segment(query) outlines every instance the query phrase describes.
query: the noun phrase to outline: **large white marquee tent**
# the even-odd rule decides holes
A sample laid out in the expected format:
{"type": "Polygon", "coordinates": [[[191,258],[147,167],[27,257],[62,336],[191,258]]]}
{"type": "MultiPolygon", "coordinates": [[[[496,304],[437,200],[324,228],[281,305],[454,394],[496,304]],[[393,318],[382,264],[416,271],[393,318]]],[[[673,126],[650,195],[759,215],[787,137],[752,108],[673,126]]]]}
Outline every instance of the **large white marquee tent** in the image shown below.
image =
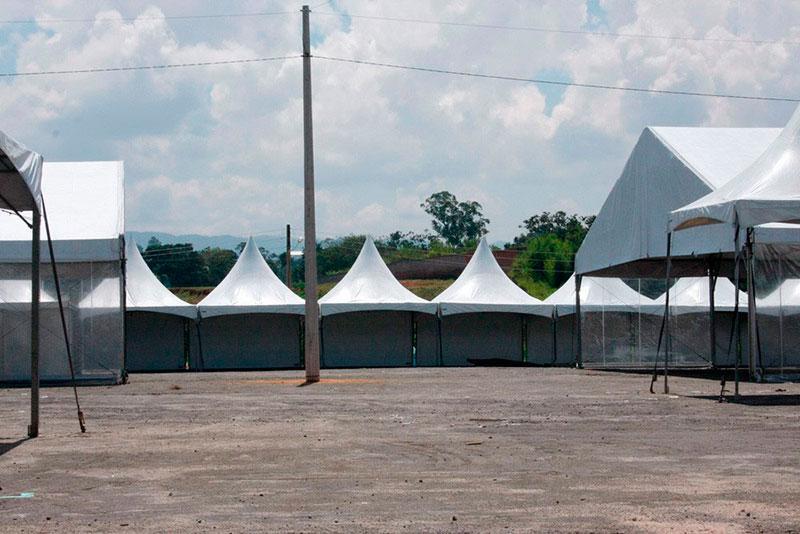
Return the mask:
{"type": "Polygon", "coordinates": [[[198,369],[253,369],[298,368],[302,366],[302,351],[301,338],[304,301],[281,282],[267,264],[252,237],[247,242],[235,265],[219,285],[198,304],[200,323],[200,361],[190,365],[198,369]]]}
{"type": "Polygon", "coordinates": [[[126,245],[126,370],[131,371],[152,371],[181,370],[187,367],[190,353],[197,350],[195,328],[197,313],[196,306],[183,301],[172,293],[160,282],[147,265],[134,241],[129,239],[126,245]]]}
{"type": "Polygon", "coordinates": [[[436,327],[435,316],[437,305],[415,295],[399,283],[386,266],[371,238],[367,238],[353,266],[337,285],[320,299],[322,338],[322,364],[326,367],[365,367],[435,365],[435,359],[428,356],[436,350],[436,327]],[[415,362],[415,348],[420,356],[415,362]]]}
{"type": "Polygon", "coordinates": [[[554,306],[555,338],[554,362],[560,364],[578,363],[592,365],[635,366],[651,361],[655,353],[660,319],[663,309],[652,300],[633,289],[619,278],[583,277],[580,292],[581,315],[579,321],[576,315],[576,292],[575,275],[572,275],[564,284],[543,302],[554,306]],[[578,336],[575,329],[578,323],[583,333],[580,340],[582,344],[581,361],[578,360],[578,336]]]}
{"type": "Polygon", "coordinates": [[[484,237],[464,270],[454,283],[433,300],[440,306],[441,326],[441,364],[446,365],[465,365],[482,360],[498,360],[550,364],[553,352],[552,319],[552,307],[529,295],[510,280],[500,267],[484,237]]]}
{"type": "MultiPolygon", "coordinates": [[[[122,379],[124,363],[123,260],[124,207],[122,162],[48,162],[43,164],[41,186],[52,233],[53,244],[67,320],[76,378],[80,382],[117,382],[122,379]]],[[[29,279],[28,266],[31,260],[31,244],[29,232],[14,216],[0,214],[0,280],[29,279]]],[[[50,344],[42,353],[62,363],[43,362],[43,368],[52,370],[44,378],[54,381],[65,381],[70,379],[64,340],[63,335],[42,339],[50,344]]],[[[42,268],[42,285],[49,294],[56,294],[50,268],[42,268]]],[[[40,255],[43,262],[49,262],[49,253],[43,244],[40,255]]],[[[30,373],[24,376],[4,377],[0,379],[30,379],[30,373]]],[[[20,347],[13,357],[19,357],[28,347],[20,347]]],[[[57,326],[48,326],[49,330],[60,331],[60,321],[57,326]]]]}

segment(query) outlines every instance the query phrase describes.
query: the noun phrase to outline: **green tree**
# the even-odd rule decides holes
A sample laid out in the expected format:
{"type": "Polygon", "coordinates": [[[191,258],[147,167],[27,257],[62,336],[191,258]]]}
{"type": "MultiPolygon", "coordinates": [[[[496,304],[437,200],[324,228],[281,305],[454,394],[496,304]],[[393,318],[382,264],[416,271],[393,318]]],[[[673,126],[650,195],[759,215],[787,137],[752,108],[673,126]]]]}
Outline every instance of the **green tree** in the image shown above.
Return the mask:
{"type": "Polygon", "coordinates": [[[236,263],[237,257],[234,251],[217,247],[207,247],[200,252],[201,259],[204,265],[206,275],[205,280],[205,284],[212,286],[218,285],[225,277],[236,263]]]}
{"type": "Polygon", "coordinates": [[[571,245],[568,241],[553,234],[547,234],[528,240],[526,247],[519,255],[512,266],[511,278],[524,287],[526,281],[542,282],[553,288],[560,287],[570,276],[573,270],[573,250],[571,245]]]}
{"type": "Polygon", "coordinates": [[[200,254],[194,250],[192,244],[188,243],[178,244],[161,244],[156,238],[151,238],[148,243],[148,247],[142,252],[142,256],[155,275],[168,287],[190,287],[206,284],[206,273],[200,254]]]}
{"type": "Polygon", "coordinates": [[[512,248],[524,248],[529,240],[547,235],[553,235],[572,244],[576,252],[586,235],[596,216],[580,216],[576,214],[568,215],[563,211],[559,211],[552,213],[546,211],[524,220],[520,226],[523,230],[522,234],[514,238],[512,248]]]}
{"type": "Polygon", "coordinates": [[[454,247],[465,246],[469,243],[477,240],[487,233],[486,227],[490,222],[487,218],[483,217],[481,204],[474,201],[459,202],[455,195],[446,191],[442,191],[429,196],[421,206],[432,218],[432,229],[443,238],[447,244],[454,247]]]}

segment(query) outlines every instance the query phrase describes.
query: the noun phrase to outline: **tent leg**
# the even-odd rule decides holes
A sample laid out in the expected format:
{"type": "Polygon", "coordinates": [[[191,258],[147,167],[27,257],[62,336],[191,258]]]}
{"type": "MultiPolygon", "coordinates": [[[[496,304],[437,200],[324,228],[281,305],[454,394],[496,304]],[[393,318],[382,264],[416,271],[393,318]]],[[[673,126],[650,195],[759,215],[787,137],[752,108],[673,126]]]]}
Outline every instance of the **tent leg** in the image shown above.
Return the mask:
{"type": "Polygon", "coordinates": [[[40,241],[41,221],[38,209],[34,208],[33,212],[32,235],[32,252],[31,275],[32,290],[31,307],[31,406],[30,423],[27,435],[31,438],[37,437],[39,433],[39,353],[40,273],[40,241]]]}
{"type": "Polygon", "coordinates": [[[665,310],[665,332],[666,336],[665,345],[664,370],[664,393],[668,395],[669,391],[668,377],[669,361],[671,354],[672,344],[670,322],[670,303],[669,303],[671,271],[671,251],[672,233],[667,233],[667,254],[666,277],[665,310]]]}
{"type": "Polygon", "coordinates": [[[758,344],[757,323],[753,250],[752,235],[752,228],[747,228],[746,235],[745,256],[748,302],[748,343],[749,355],[748,362],[749,376],[751,381],[761,382],[761,373],[759,368],[756,364],[756,360],[759,348],[758,344]]]}
{"type": "Polygon", "coordinates": [[[712,368],[717,368],[716,331],[715,295],[715,290],[717,279],[717,273],[715,268],[710,265],[708,270],[709,294],[709,327],[710,359],[712,368]]]}
{"type": "Polygon", "coordinates": [[[580,369],[584,367],[583,363],[582,344],[582,324],[580,301],[580,292],[582,279],[582,275],[575,275],[575,293],[576,297],[575,316],[576,346],[576,367],[580,369]]]}

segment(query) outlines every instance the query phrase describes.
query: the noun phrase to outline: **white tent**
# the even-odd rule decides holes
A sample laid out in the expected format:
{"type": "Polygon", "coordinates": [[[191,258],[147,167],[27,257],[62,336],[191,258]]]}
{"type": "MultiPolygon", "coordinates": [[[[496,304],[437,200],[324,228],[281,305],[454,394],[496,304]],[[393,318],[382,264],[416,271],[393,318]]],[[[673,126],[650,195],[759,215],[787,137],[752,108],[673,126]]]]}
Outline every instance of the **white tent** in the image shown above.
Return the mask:
{"type": "Polygon", "coordinates": [[[303,300],[286,287],[271,270],[251,236],[247,242],[235,265],[219,285],[198,304],[200,323],[201,361],[193,365],[203,369],[241,369],[296,368],[302,365],[301,329],[304,306],[303,300]]]}
{"type": "MultiPolygon", "coordinates": [[[[591,365],[641,365],[654,355],[663,307],[656,305],[654,301],[638,292],[618,278],[583,277],[580,290],[582,362],[591,365]]],[[[576,334],[576,292],[575,275],[573,275],[563,285],[546,299],[545,303],[553,305],[555,309],[555,362],[565,364],[576,363],[578,338],[576,334]]]]}
{"type": "Polygon", "coordinates": [[[499,266],[484,236],[480,241],[476,250],[465,269],[454,283],[433,300],[439,304],[441,319],[441,364],[446,365],[464,365],[482,360],[525,361],[540,363],[550,363],[552,358],[552,307],[529,295],[508,278],[499,266]]]}
{"type": "MultiPolygon", "coordinates": [[[[430,342],[431,334],[435,335],[435,322],[432,315],[436,313],[437,305],[416,296],[398,282],[383,261],[371,238],[367,238],[354,264],[338,284],[319,300],[322,319],[322,359],[325,367],[361,367],[414,365],[414,331],[418,340],[435,347],[435,342],[430,342]]],[[[427,362],[416,362],[421,365],[427,362]]]]}
{"type": "Polygon", "coordinates": [[[725,223],[746,228],[768,223],[778,223],[783,222],[800,223],[800,105],[780,134],[759,157],[733,179],[709,194],[672,212],[670,224],[673,229],[678,230],[712,224],[725,223]]]}
{"type": "MultiPolygon", "coordinates": [[[[650,127],[643,131],[621,174],[603,205],[576,256],[576,274],[589,275],[663,278],[666,253],[666,232],[671,212],[723,186],[755,161],[780,134],[780,128],[692,128],[650,127]]],[[[675,234],[672,242],[673,276],[696,276],[705,274],[707,267],[703,261],[697,262],[697,255],[733,252],[732,232],[726,228],[709,226],[691,229],[675,234]]]]}
{"type": "MultiPolygon", "coordinates": [[[[122,379],[124,344],[124,322],[122,297],[124,212],[123,162],[108,162],[49,162],[42,165],[41,187],[52,233],[54,252],[58,267],[65,310],[70,326],[69,332],[76,376],[79,381],[100,382],[118,382],[122,379]]],[[[31,244],[27,230],[11,217],[0,215],[0,280],[17,279],[24,263],[31,262],[31,244]]],[[[58,345],[59,359],[67,361],[63,338],[47,341],[58,345]]],[[[51,291],[54,283],[48,267],[43,273],[44,287],[51,291]]],[[[64,374],[48,377],[54,380],[67,380],[71,377],[63,365],[64,374]]],[[[49,254],[43,244],[41,255],[43,261],[49,261],[49,254]]]]}
{"type": "MultiPolygon", "coordinates": [[[[710,307],[709,282],[708,277],[689,277],[678,279],[670,289],[670,306],[672,314],[707,313],[710,307]]],[[[722,312],[732,312],[735,307],[736,293],[739,293],[739,311],[745,311],[747,307],[747,294],[737,289],[729,279],[724,277],[719,277],[715,285],[714,298],[715,311],[722,312]]],[[[666,292],[654,300],[662,312],[666,299],[666,292]]]]}
{"type": "Polygon", "coordinates": [[[191,348],[197,311],[194,305],[184,302],[163,286],[147,265],[134,241],[130,239],[126,245],[126,367],[127,371],[156,371],[185,369],[191,348]]]}
{"type": "MultiPolygon", "coordinates": [[[[41,177],[43,160],[42,156],[24,147],[0,130],[0,209],[13,211],[22,218],[21,211],[32,211],[31,231],[32,257],[29,280],[31,286],[30,299],[30,322],[28,345],[22,341],[9,352],[3,346],[2,359],[13,358],[21,363],[24,355],[30,354],[28,375],[31,383],[31,411],[28,435],[35,438],[38,434],[39,422],[39,354],[40,332],[40,264],[38,253],[40,245],[41,177]],[[30,350],[24,350],[27,345],[30,350]]],[[[0,380],[15,379],[19,373],[0,368],[0,380]]]]}

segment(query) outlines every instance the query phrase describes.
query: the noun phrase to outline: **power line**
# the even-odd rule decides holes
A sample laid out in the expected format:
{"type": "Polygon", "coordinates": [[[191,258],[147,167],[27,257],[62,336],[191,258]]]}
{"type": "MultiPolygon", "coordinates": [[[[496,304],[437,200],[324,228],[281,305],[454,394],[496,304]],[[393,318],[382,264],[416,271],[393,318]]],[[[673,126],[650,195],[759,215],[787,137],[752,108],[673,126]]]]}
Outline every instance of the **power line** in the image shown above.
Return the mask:
{"type": "Polygon", "coordinates": [[[720,98],[780,102],[800,102],[799,98],[773,97],[702,92],[675,90],[664,90],[635,87],[614,86],[610,85],[561,81],[500,75],[465,72],[429,67],[413,66],[337,57],[315,55],[314,58],[330,61],[405,70],[457,76],[520,82],[569,87],[575,87],[652,94],[720,98]]]}
{"type": "Polygon", "coordinates": [[[42,18],[7,20],[0,20],[0,24],[21,24],[63,23],[104,22],[134,22],[138,20],[194,20],[228,18],[240,18],[274,16],[299,13],[299,10],[295,11],[256,12],[240,13],[204,14],[195,15],[159,16],[117,17],[77,18],[42,18]]]}
{"type": "Polygon", "coordinates": [[[301,58],[301,55],[293,55],[289,56],[282,56],[240,59],[169,64],[119,67],[104,67],[76,69],[45,71],[14,72],[10,73],[0,73],[0,77],[17,77],[36,76],[65,75],[91,73],[98,73],[132,71],[153,70],[164,70],[168,69],[239,64],[243,64],[295,59],[301,58]]]}
{"type": "Polygon", "coordinates": [[[584,35],[633,39],[646,39],[680,41],[757,44],[773,44],[800,45],[800,41],[793,41],[758,39],[698,37],[624,33],[584,30],[575,30],[539,27],[475,23],[411,18],[375,16],[328,12],[316,12],[314,14],[347,18],[421,24],[499,30],[505,30],[536,33],[549,33],[571,35],[584,35]]]}

